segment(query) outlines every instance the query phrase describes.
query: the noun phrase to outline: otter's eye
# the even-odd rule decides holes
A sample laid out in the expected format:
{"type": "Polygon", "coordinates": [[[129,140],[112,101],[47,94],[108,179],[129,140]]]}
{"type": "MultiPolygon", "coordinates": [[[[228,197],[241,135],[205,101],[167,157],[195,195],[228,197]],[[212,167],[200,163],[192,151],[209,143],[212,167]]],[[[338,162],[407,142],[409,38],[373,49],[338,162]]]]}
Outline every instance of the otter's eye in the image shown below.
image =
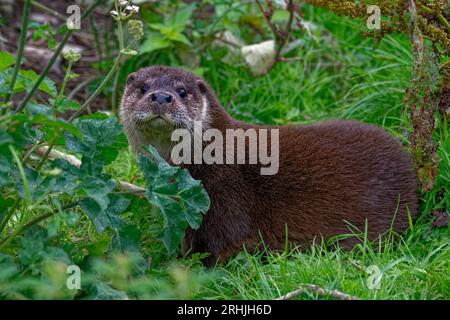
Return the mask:
{"type": "Polygon", "coordinates": [[[178,95],[182,98],[185,98],[187,94],[186,90],[182,88],[183,89],[179,89],[178,91],[178,95]]]}
{"type": "Polygon", "coordinates": [[[150,88],[150,86],[149,85],[145,85],[141,88],[141,92],[144,93],[146,93],[150,88]]]}

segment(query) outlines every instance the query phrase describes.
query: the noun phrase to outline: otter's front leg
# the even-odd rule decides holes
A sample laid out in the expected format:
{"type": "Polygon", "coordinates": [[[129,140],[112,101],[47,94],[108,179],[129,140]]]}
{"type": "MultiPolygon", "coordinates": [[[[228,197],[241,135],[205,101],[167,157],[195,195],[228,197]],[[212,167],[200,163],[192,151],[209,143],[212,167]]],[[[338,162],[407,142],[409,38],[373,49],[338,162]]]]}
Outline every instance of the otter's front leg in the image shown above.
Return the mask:
{"type": "Polygon", "coordinates": [[[231,218],[220,221],[227,215],[223,211],[219,219],[214,213],[208,212],[201,226],[197,231],[190,228],[187,229],[182,245],[182,250],[183,254],[204,253],[209,253],[208,257],[202,260],[205,266],[213,266],[218,262],[226,262],[230,257],[243,250],[244,246],[248,250],[252,251],[257,241],[257,235],[250,234],[250,223],[246,218],[236,219],[231,218]]]}

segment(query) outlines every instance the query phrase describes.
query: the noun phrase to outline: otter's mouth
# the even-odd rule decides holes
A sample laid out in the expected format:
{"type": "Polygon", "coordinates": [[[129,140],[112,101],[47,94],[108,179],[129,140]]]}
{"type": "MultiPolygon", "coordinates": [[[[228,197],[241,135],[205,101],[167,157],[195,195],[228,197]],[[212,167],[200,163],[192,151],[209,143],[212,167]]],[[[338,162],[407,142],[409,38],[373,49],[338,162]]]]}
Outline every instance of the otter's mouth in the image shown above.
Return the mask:
{"type": "Polygon", "coordinates": [[[174,121],[166,116],[162,115],[157,115],[151,114],[153,115],[148,115],[139,119],[139,124],[142,126],[163,127],[166,126],[174,126],[174,121]]]}

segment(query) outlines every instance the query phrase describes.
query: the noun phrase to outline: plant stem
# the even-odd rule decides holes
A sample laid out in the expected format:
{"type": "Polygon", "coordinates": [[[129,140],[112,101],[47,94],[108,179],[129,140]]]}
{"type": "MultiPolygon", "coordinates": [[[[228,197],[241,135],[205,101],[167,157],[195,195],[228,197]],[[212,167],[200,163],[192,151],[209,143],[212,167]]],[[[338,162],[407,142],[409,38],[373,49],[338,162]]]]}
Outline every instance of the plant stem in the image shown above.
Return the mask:
{"type": "Polygon", "coordinates": [[[96,89],[80,108],[70,117],[68,121],[69,123],[71,122],[81,114],[90,104],[101,91],[106,84],[107,84],[114,74],[117,68],[120,64],[120,61],[122,57],[122,52],[120,52],[115,61],[113,66],[100,84],[96,89]]]}
{"type": "Polygon", "coordinates": [[[21,226],[15,230],[15,231],[0,242],[0,251],[9,244],[10,241],[18,235],[22,233],[29,228],[39,222],[46,219],[54,214],[54,212],[49,212],[41,215],[40,215],[31,221],[21,226]]]}
{"type": "Polygon", "coordinates": [[[57,97],[56,98],[54,102],[52,107],[53,111],[53,114],[56,118],[57,112],[57,106],[64,94],[66,86],[69,80],[73,63],[72,61],[69,61],[68,64],[64,79],[57,97]]]}
{"type": "MultiPolygon", "coordinates": [[[[72,34],[74,30],[68,30],[63,39],[58,46],[44,70],[43,70],[31,89],[21,103],[16,111],[17,112],[22,111],[33,96],[41,83],[44,79],[48,73],[65,46],[72,34]]],[[[103,0],[96,0],[92,5],[87,8],[80,18],[81,21],[93,12],[93,9],[103,0]]]]}
{"type": "Polygon", "coordinates": [[[22,61],[26,39],[26,35],[28,30],[28,26],[31,0],[26,0],[24,5],[22,22],[22,26],[20,35],[17,55],[16,62],[13,72],[10,84],[10,91],[7,95],[5,99],[5,103],[9,102],[12,96],[15,85],[22,61]]]}
{"type": "MultiPolygon", "coordinates": [[[[118,55],[115,60],[114,64],[106,76],[96,89],[91,95],[77,111],[69,118],[68,122],[70,123],[76,119],[82,112],[88,108],[93,101],[116,72],[117,69],[120,65],[122,57],[127,49],[134,45],[135,40],[131,41],[126,48],[124,48],[122,26],[121,22],[120,15],[118,20],[119,32],[119,44],[121,49],[118,55]]],[[[37,167],[37,170],[39,170],[48,158],[48,157],[56,142],[60,135],[60,131],[58,131],[53,138],[50,143],[46,152],[37,167]]],[[[117,1],[115,1],[116,9],[117,7],[117,1]]]]}
{"type": "Polygon", "coordinates": [[[438,19],[445,27],[450,34],[450,24],[442,14],[438,12],[435,12],[431,9],[421,4],[418,4],[419,8],[423,11],[429,14],[436,14],[436,15],[438,19]]]}
{"type": "Polygon", "coordinates": [[[134,39],[125,49],[124,44],[122,24],[122,13],[118,5],[117,0],[114,1],[116,11],[118,15],[116,20],[118,24],[118,28],[119,48],[120,50],[118,55],[115,60],[114,64],[106,76],[100,84],[92,94],[78,110],[69,118],[68,122],[71,122],[80,115],[83,111],[89,107],[91,103],[100,92],[103,88],[110,80],[115,73],[117,69],[120,65],[122,56],[123,56],[125,51],[135,43],[134,39]]]}
{"type": "Polygon", "coordinates": [[[90,16],[89,19],[90,26],[92,30],[94,37],[96,47],[98,56],[98,69],[101,71],[103,71],[103,65],[102,60],[103,56],[102,49],[99,39],[99,34],[92,16],[90,16]]]}
{"type": "Polygon", "coordinates": [[[9,145],[9,149],[18,167],[20,174],[22,178],[25,192],[27,206],[31,205],[31,197],[28,183],[24,169],[22,165],[22,163],[17,154],[12,146],[13,145],[9,145]]]}
{"type": "Polygon", "coordinates": [[[450,24],[446,19],[441,13],[438,13],[437,16],[441,23],[446,27],[448,33],[449,32],[450,34],[450,24]]]}
{"type": "Polygon", "coordinates": [[[25,155],[22,160],[22,164],[25,164],[30,156],[32,155],[30,154],[33,154],[35,150],[43,145],[41,141],[40,143],[38,143],[34,145],[29,149],[25,155]]]}
{"type": "Polygon", "coordinates": [[[36,168],[36,171],[39,171],[42,167],[46,160],[47,160],[50,153],[53,148],[59,137],[61,132],[59,128],[50,142],[49,145],[49,146],[46,152],[39,163],[36,168]]]}
{"type": "Polygon", "coordinates": [[[0,223],[0,234],[1,234],[10,218],[14,212],[17,208],[20,202],[20,198],[17,198],[14,204],[9,210],[8,212],[0,223]]]}
{"type": "MultiPolygon", "coordinates": [[[[42,221],[52,216],[57,212],[53,211],[50,211],[52,212],[47,212],[38,216],[32,220],[27,223],[22,225],[18,228],[11,234],[5,238],[1,241],[0,242],[0,251],[5,247],[17,236],[41,221],[42,221]]],[[[69,204],[63,207],[62,210],[66,210],[78,205],[78,201],[69,204]]]]}
{"type": "Polygon", "coordinates": [[[115,6],[116,11],[118,15],[118,20],[117,18],[118,26],[119,42],[119,46],[120,52],[122,52],[124,48],[123,43],[123,39],[122,20],[122,12],[119,8],[118,3],[117,5],[117,0],[114,0],[115,6]]]}
{"type": "MultiPolygon", "coordinates": [[[[65,91],[65,88],[69,80],[73,63],[72,61],[69,61],[68,65],[62,85],[53,105],[53,111],[55,118],[57,114],[57,105],[63,96],[65,91]]],[[[49,145],[49,147],[39,163],[36,168],[36,172],[40,170],[47,159],[53,147],[59,138],[61,131],[59,127],[56,132],[49,145]]]]}
{"type": "Polygon", "coordinates": [[[118,83],[120,73],[118,70],[115,74],[113,82],[112,94],[111,99],[111,108],[114,114],[118,117],[117,101],[118,83]]]}

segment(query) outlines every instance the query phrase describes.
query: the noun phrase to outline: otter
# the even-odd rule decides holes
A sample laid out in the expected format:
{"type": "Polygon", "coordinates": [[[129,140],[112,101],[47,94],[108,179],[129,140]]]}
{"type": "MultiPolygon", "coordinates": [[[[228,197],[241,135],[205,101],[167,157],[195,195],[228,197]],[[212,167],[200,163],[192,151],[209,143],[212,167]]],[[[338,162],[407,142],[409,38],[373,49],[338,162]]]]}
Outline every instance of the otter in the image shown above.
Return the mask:
{"type": "Polygon", "coordinates": [[[277,173],[272,175],[260,175],[261,164],[184,164],[194,179],[201,180],[211,200],[211,206],[198,230],[187,229],[182,246],[183,253],[209,253],[205,265],[224,262],[243,249],[251,251],[263,244],[272,250],[284,250],[286,245],[308,247],[314,242],[345,234],[339,241],[339,246],[350,248],[360,241],[357,232],[366,232],[370,241],[393,231],[397,233],[403,231],[408,227],[410,219],[415,219],[418,208],[418,183],[411,159],[397,140],[383,129],[356,121],[334,120],[311,125],[264,126],[245,123],[232,118],[221,105],[213,90],[204,79],[184,69],[162,66],[151,66],[128,75],[121,103],[120,118],[132,146],[139,151],[141,145],[153,145],[166,160],[170,161],[173,142],[170,135],[177,128],[185,128],[192,131],[194,121],[202,121],[203,129],[215,129],[225,134],[226,129],[279,129],[279,168],[277,173]]]}

